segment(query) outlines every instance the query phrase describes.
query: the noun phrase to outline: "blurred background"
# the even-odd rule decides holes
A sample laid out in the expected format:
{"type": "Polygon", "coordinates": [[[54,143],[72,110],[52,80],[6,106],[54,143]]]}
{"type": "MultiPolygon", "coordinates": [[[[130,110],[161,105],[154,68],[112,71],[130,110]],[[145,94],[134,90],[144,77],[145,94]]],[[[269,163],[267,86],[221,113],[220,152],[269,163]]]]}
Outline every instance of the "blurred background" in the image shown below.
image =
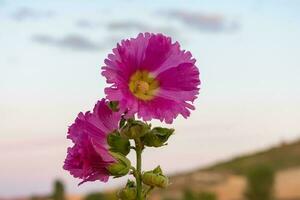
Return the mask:
{"type": "Polygon", "coordinates": [[[224,200],[266,200],[270,199],[291,200],[300,199],[300,41],[300,0],[200,0],[112,0],[108,1],[60,0],[0,0],[0,199],[36,199],[75,200],[114,199],[114,190],[126,182],[127,178],[119,180],[110,180],[108,184],[99,183],[87,183],[77,187],[79,182],[61,168],[70,142],[66,140],[67,129],[80,111],[90,110],[96,101],[104,96],[105,79],[100,74],[100,67],[104,65],[103,60],[120,39],[135,37],[140,32],[159,32],[171,36],[174,41],[179,41],[183,49],[190,50],[197,61],[201,74],[202,85],[199,97],[195,103],[196,109],[188,120],[177,118],[172,126],[176,129],[176,134],[170,139],[167,147],[145,152],[144,169],[151,169],[160,164],[167,174],[171,176],[172,185],[165,191],[156,190],[152,199],[177,200],[224,200]]]}

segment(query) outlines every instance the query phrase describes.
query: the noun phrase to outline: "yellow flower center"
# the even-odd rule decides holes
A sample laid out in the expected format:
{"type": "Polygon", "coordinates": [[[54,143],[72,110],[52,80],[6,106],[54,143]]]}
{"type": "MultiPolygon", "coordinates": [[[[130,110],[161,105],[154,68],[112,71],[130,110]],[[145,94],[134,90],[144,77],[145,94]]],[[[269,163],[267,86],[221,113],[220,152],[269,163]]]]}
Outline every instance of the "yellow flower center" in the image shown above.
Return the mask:
{"type": "Polygon", "coordinates": [[[150,100],[154,98],[156,93],[157,92],[159,87],[159,83],[148,71],[144,70],[137,70],[130,78],[129,84],[129,88],[132,93],[138,98],[145,101],[150,100]]]}

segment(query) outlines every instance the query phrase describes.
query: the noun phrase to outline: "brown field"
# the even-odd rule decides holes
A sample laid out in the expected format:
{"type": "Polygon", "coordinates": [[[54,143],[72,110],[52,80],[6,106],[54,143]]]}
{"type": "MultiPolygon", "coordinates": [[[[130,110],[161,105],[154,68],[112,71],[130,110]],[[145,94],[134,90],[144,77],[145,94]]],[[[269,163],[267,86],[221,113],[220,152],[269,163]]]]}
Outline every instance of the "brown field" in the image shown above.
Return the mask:
{"type": "MultiPolygon", "coordinates": [[[[171,179],[172,183],[167,191],[157,191],[150,200],[158,200],[162,199],[161,196],[163,196],[176,199],[180,198],[182,194],[182,190],[187,189],[197,192],[205,191],[214,192],[217,196],[219,200],[244,200],[243,195],[246,185],[246,181],[244,177],[240,175],[223,174],[214,172],[198,172],[190,174],[187,175],[177,176],[171,179]]],[[[280,200],[300,200],[300,167],[283,170],[276,172],[275,184],[274,189],[275,197],[280,200]]]]}

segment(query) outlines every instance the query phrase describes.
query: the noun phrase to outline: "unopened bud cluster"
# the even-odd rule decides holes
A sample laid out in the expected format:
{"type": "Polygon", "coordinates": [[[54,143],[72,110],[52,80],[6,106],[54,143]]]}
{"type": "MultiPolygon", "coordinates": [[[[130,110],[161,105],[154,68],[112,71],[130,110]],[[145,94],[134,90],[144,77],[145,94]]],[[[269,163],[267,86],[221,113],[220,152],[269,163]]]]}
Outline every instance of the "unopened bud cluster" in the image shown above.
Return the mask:
{"type": "MultiPolygon", "coordinates": [[[[136,179],[139,179],[143,186],[142,192],[145,198],[146,198],[148,191],[156,187],[161,188],[166,188],[169,183],[168,179],[162,172],[161,168],[159,166],[152,170],[143,172],[139,172],[132,166],[127,156],[132,148],[141,153],[146,147],[161,147],[167,145],[167,142],[170,136],[174,133],[174,129],[164,128],[160,127],[156,127],[152,128],[151,125],[142,121],[133,119],[134,118],[127,119],[123,117],[119,125],[119,129],[108,135],[107,139],[107,143],[109,146],[109,151],[111,155],[115,160],[115,161],[107,167],[109,173],[116,178],[124,176],[130,173],[133,174],[136,179]],[[135,146],[131,146],[131,140],[135,142],[135,146]]],[[[120,190],[118,194],[118,198],[122,200],[136,200],[137,195],[138,191],[137,185],[135,182],[128,180],[126,187],[120,190]]],[[[115,102],[110,102],[109,105],[112,111],[118,112],[118,104],[115,102]]]]}
{"type": "Polygon", "coordinates": [[[145,172],[143,175],[143,183],[150,186],[162,188],[166,188],[167,187],[169,182],[167,177],[164,175],[163,174],[161,169],[160,166],[159,166],[154,169],[155,170],[145,172]]]}
{"type": "Polygon", "coordinates": [[[123,187],[123,189],[119,191],[118,196],[121,200],[136,200],[136,186],[134,182],[129,180],[128,181],[126,185],[124,189],[123,187]]]}

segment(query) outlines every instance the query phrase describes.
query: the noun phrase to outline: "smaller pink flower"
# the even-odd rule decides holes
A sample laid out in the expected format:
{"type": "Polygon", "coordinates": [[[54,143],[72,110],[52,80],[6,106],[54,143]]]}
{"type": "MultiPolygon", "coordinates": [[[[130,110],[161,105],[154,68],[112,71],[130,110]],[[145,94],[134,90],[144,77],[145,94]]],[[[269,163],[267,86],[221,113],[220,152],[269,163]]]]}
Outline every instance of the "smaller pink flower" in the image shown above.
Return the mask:
{"type": "Polygon", "coordinates": [[[108,135],[118,128],[118,124],[120,119],[120,114],[112,111],[107,105],[105,99],[98,101],[93,110],[93,112],[79,113],[74,123],[69,128],[67,138],[73,140],[74,146],[68,148],[67,156],[65,160],[63,168],[69,171],[75,178],[79,178],[83,180],[80,184],[89,181],[94,181],[99,180],[103,182],[107,182],[109,178],[109,173],[107,169],[108,166],[115,162],[115,159],[110,154],[108,150],[107,137],[108,135]]]}

